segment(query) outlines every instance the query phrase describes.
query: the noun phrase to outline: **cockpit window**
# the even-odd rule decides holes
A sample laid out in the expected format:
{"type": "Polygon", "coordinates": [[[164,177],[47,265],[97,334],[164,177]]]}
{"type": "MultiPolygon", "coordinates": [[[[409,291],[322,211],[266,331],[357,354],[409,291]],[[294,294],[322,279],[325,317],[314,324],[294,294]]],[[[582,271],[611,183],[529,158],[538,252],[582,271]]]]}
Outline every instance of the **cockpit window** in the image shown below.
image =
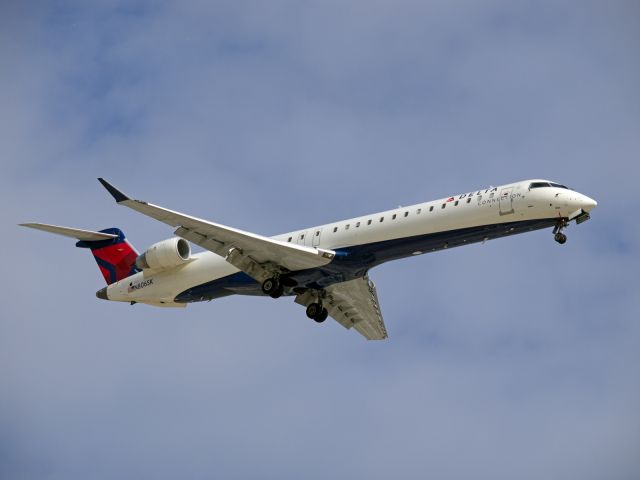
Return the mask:
{"type": "Polygon", "coordinates": [[[550,186],[549,182],[534,182],[530,184],[529,189],[533,189],[545,187],[550,187],[550,186]]]}
{"type": "Polygon", "coordinates": [[[529,185],[529,189],[533,189],[547,187],[552,187],[565,189],[569,189],[569,188],[563,185],[555,183],[549,182],[534,182],[529,185]]]}

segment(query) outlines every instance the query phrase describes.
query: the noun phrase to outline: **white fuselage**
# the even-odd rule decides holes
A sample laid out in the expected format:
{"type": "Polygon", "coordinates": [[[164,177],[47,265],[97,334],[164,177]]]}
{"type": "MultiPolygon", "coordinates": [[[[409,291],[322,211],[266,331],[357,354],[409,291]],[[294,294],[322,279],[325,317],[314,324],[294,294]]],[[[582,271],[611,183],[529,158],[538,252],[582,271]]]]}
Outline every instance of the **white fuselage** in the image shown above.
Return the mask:
{"type": "MultiPolygon", "coordinates": [[[[564,187],[528,188],[536,182],[549,182],[542,180],[528,180],[503,186],[490,188],[410,206],[395,209],[278,235],[273,239],[307,246],[335,250],[368,245],[383,245],[389,241],[471,229],[478,227],[542,219],[571,219],[582,211],[589,212],[597,203],[584,195],[564,187]]],[[[207,251],[192,255],[191,261],[169,270],[145,270],[108,286],[107,293],[109,300],[145,303],[161,306],[184,306],[184,303],[175,303],[176,296],[196,286],[201,285],[236,274],[239,270],[218,255],[207,251]]],[[[425,253],[434,249],[408,251],[405,255],[425,253]]]]}

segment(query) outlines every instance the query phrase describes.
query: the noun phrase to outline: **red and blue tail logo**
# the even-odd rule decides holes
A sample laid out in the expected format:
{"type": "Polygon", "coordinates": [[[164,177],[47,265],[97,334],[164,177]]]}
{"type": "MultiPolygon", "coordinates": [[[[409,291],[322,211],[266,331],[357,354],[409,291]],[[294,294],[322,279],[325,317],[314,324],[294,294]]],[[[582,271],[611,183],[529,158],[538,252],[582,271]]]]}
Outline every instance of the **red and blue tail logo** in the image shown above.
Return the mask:
{"type": "Polygon", "coordinates": [[[115,282],[123,279],[139,271],[134,264],[138,254],[131,244],[127,241],[123,232],[117,228],[110,228],[99,232],[118,235],[118,238],[95,241],[80,241],[76,243],[77,248],[90,248],[92,253],[107,284],[111,284],[115,282]]]}

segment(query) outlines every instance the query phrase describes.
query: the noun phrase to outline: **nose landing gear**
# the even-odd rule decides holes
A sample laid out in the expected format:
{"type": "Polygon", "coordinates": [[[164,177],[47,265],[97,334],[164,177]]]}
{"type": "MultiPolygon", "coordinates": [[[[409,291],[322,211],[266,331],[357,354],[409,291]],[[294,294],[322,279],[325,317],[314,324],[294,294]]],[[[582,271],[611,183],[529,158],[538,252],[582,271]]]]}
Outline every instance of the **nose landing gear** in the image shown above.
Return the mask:
{"type": "Polygon", "coordinates": [[[563,219],[559,220],[555,227],[553,231],[555,241],[560,244],[565,244],[567,240],[567,236],[562,232],[568,225],[567,219],[563,219]]]}
{"type": "Polygon", "coordinates": [[[565,244],[567,240],[567,238],[566,234],[562,233],[556,233],[554,237],[555,241],[559,243],[560,244],[565,244]]]}

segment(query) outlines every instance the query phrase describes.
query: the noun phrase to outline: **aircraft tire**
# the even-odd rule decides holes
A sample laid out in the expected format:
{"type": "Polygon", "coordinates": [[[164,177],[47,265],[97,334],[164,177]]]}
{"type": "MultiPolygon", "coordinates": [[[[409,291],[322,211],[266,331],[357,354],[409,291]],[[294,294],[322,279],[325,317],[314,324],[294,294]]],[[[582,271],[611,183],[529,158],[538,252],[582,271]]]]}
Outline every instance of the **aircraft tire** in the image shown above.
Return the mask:
{"type": "Polygon", "coordinates": [[[322,306],[318,303],[312,303],[306,307],[306,314],[308,318],[315,320],[322,312],[322,306]]]}
{"type": "Polygon", "coordinates": [[[555,238],[555,241],[562,245],[563,244],[565,244],[567,240],[567,236],[565,234],[561,233],[557,233],[554,238],[555,238]]]}
{"type": "Polygon", "coordinates": [[[278,291],[281,287],[281,285],[277,278],[272,277],[265,280],[262,284],[262,290],[264,294],[271,296],[278,291]]]}
{"type": "Polygon", "coordinates": [[[277,289],[270,294],[269,295],[273,298],[275,299],[280,297],[283,295],[284,291],[284,286],[280,284],[277,289]]]}
{"type": "Polygon", "coordinates": [[[322,308],[322,309],[319,315],[315,318],[314,319],[317,323],[321,323],[325,321],[328,317],[328,311],[326,308],[322,308]]]}

